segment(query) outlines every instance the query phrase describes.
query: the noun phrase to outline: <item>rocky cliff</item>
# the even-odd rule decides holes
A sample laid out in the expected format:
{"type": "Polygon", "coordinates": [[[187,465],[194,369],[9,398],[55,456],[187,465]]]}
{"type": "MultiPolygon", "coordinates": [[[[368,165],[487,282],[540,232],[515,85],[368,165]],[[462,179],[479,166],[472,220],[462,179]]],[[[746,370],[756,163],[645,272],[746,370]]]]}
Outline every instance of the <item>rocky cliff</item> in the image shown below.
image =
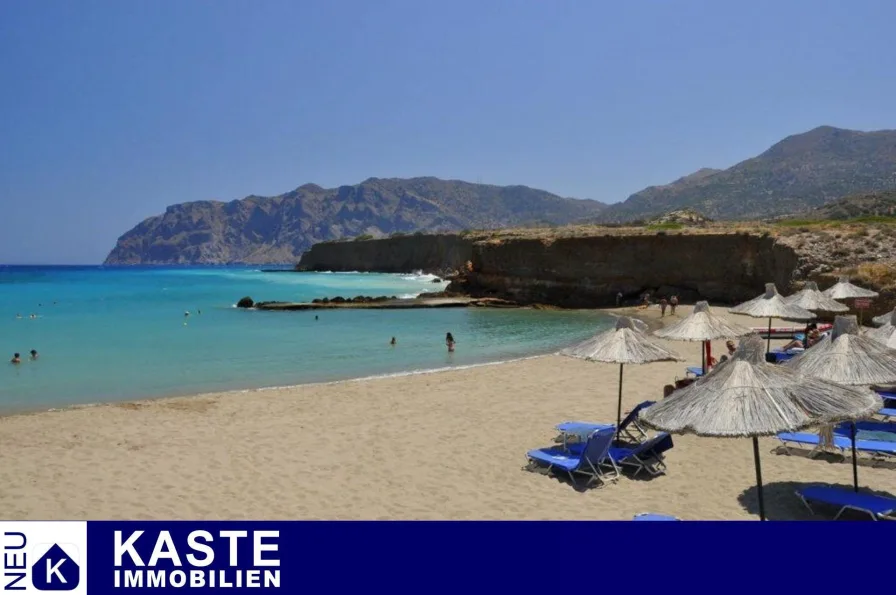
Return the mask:
{"type": "Polygon", "coordinates": [[[416,270],[461,269],[469,259],[473,270],[450,285],[448,290],[467,293],[476,297],[498,297],[525,303],[539,303],[570,307],[594,307],[614,304],[618,290],[632,300],[646,290],[667,294],[676,293],[683,299],[705,298],[716,301],[737,301],[753,297],[761,292],[764,283],[774,281],[782,292],[788,289],[799,260],[795,251],[769,236],[729,233],[690,235],[657,234],[601,235],[556,238],[481,236],[415,236],[397,239],[318,244],[304,256],[299,266],[307,270],[348,270],[393,272],[416,270]]]}
{"type": "Polygon", "coordinates": [[[305,271],[370,271],[394,273],[421,270],[429,272],[441,272],[447,270],[459,270],[473,256],[473,242],[454,234],[428,235],[423,234],[382,239],[318,243],[303,255],[297,269],[305,271]]]}

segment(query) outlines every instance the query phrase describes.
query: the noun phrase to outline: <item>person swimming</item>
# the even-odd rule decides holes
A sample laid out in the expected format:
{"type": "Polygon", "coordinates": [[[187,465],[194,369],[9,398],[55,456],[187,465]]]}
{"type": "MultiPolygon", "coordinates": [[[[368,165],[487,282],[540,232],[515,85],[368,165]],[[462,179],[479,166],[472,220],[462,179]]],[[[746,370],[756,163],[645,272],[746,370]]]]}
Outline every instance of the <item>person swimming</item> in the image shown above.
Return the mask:
{"type": "Polygon", "coordinates": [[[11,364],[20,364],[21,362],[20,354],[15,352],[13,357],[10,361],[11,364]]]}
{"type": "Polygon", "coordinates": [[[31,360],[35,360],[38,359],[39,355],[37,351],[38,350],[33,349],[31,350],[30,351],[30,358],[31,360]]]}
{"type": "Polygon", "coordinates": [[[449,352],[454,352],[455,342],[455,340],[452,334],[453,333],[448,332],[446,335],[446,344],[449,352]]]}

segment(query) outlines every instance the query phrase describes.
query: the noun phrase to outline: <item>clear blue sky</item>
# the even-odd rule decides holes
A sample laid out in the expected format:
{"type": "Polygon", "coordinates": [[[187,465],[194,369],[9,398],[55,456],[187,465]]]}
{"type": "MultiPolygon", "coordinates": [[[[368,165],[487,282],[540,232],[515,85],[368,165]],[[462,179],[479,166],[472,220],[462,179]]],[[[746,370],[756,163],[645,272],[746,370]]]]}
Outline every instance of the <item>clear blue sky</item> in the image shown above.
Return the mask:
{"type": "Polygon", "coordinates": [[[199,199],[229,200],[251,194],[278,194],[310,181],[329,187],[375,177],[436,176],[499,184],[526,184],[564,195],[615,202],[648,185],[665,183],[701,167],[726,167],[758,153],[785,136],[824,124],[866,130],[896,127],[896,44],[893,40],[896,1],[754,0],[646,0],[612,2],[557,0],[19,0],[0,3],[0,262],[100,263],[121,233],[170,204],[199,199]]]}

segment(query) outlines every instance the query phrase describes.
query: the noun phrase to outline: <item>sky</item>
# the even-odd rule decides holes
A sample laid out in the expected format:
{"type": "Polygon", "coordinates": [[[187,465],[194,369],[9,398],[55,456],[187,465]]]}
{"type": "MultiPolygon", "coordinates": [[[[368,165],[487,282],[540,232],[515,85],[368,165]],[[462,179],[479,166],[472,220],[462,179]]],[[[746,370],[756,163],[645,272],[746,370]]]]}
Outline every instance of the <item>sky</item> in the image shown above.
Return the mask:
{"type": "Polygon", "coordinates": [[[495,184],[524,184],[566,196],[616,202],[647,186],[666,183],[703,167],[727,167],[757,154],[783,138],[824,124],[860,130],[896,129],[896,45],[891,38],[896,6],[892,0],[743,0],[649,0],[606,2],[585,0],[30,0],[0,3],[0,263],[85,264],[102,262],[120,234],[176,202],[279,194],[310,182],[329,188],[374,177],[432,176],[495,184]]]}

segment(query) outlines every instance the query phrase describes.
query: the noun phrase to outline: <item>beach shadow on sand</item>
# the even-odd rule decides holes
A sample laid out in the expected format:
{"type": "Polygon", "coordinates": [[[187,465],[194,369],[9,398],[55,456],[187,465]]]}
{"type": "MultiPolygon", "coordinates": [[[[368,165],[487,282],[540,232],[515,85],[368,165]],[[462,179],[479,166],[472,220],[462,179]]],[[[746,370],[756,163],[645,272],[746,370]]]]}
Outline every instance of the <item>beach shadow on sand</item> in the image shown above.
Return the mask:
{"type": "MultiPolygon", "coordinates": [[[[662,476],[663,474],[655,476],[643,471],[639,473],[635,474],[632,468],[628,467],[623,467],[617,479],[608,479],[603,483],[596,481],[589,483],[586,476],[577,476],[574,484],[567,473],[561,472],[550,471],[544,466],[534,466],[524,465],[521,470],[531,473],[547,477],[569,486],[579,493],[586,493],[596,489],[607,488],[611,488],[615,483],[632,480],[637,481],[650,481],[662,476]]],[[[612,472],[608,472],[609,477],[613,477],[612,472]]]]}
{"type": "MultiPolygon", "coordinates": [[[[821,504],[812,503],[814,514],[810,512],[796,493],[797,489],[806,487],[810,485],[822,485],[849,490],[853,490],[853,485],[845,483],[792,482],[791,481],[764,483],[763,490],[767,520],[832,520],[840,508],[821,504]]],[[[739,502],[747,512],[758,517],[759,513],[758,500],[758,488],[754,485],[744,490],[738,497],[739,502]]],[[[848,510],[837,520],[872,520],[868,514],[860,512],[848,510]]],[[[860,485],[860,492],[870,494],[892,498],[896,497],[889,492],[865,488],[860,485]]]]}

